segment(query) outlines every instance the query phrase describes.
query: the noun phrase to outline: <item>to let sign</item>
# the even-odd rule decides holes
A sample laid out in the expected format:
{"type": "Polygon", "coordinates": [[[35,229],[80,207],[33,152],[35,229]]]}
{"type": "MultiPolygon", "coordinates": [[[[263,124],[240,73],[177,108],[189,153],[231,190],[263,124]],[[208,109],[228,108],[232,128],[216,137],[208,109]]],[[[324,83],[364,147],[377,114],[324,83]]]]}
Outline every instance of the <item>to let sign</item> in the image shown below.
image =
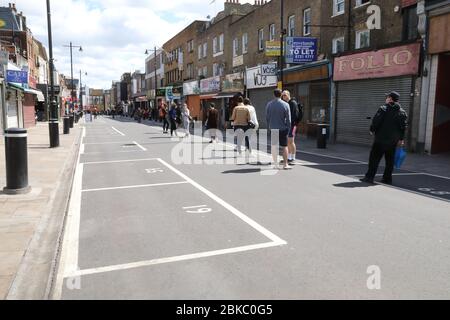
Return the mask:
{"type": "Polygon", "coordinates": [[[341,57],[335,59],[334,68],[334,81],[341,81],[361,79],[380,78],[407,75],[414,75],[418,73],[419,69],[420,47],[419,43],[414,44],[358,54],[341,57]]]}
{"type": "Polygon", "coordinates": [[[317,60],[317,38],[293,37],[287,37],[286,42],[286,63],[291,64],[301,64],[306,63],[313,62],[317,60]]]}
{"type": "Polygon", "coordinates": [[[24,71],[8,70],[7,71],[7,82],[23,84],[28,84],[28,72],[24,71]]]}

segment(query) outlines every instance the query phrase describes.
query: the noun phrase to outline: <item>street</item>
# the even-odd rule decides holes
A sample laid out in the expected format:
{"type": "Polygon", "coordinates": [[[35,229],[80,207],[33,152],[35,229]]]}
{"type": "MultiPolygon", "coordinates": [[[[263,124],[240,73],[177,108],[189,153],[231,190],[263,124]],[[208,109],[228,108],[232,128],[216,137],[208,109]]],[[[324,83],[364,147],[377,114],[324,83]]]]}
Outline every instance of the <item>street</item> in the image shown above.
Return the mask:
{"type": "MultiPolygon", "coordinates": [[[[64,236],[64,243],[53,298],[69,300],[88,299],[206,299],[260,299],[447,299],[450,294],[450,178],[401,170],[395,171],[394,186],[362,184],[358,180],[367,171],[367,164],[350,159],[328,157],[300,150],[298,154],[299,163],[291,170],[267,174],[270,155],[259,152],[261,163],[175,164],[171,150],[181,142],[163,134],[161,127],[118,118],[99,117],[96,121],[84,124],[84,132],[64,236]],[[370,287],[371,270],[378,270],[378,286],[370,287]]],[[[232,146],[217,144],[215,158],[232,159],[236,156],[232,146]]],[[[184,143],[210,149],[209,139],[196,136],[184,143]]],[[[205,160],[204,154],[194,153],[195,157],[205,160]]]]}

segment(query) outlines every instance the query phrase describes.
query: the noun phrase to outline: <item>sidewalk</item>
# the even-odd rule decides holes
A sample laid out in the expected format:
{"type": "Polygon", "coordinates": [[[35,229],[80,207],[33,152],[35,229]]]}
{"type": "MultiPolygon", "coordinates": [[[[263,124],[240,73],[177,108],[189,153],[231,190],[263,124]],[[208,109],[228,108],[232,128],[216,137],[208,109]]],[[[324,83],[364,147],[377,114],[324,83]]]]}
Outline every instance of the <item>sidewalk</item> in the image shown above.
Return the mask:
{"type": "MultiPolygon", "coordinates": [[[[76,125],[71,131],[70,135],[64,135],[60,125],[60,147],[55,149],[49,149],[48,123],[38,123],[37,127],[28,129],[28,161],[29,183],[32,188],[31,194],[16,196],[7,196],[0,191],[0,299],[47,299],[48,291],[52,273],[56,260],[56,254],[72,183],[73,173],[77,158],[81,132],[80,126],[76,125]]],[[[6,185],[4,137],[0,137],[0,190],[6,185]]]]}

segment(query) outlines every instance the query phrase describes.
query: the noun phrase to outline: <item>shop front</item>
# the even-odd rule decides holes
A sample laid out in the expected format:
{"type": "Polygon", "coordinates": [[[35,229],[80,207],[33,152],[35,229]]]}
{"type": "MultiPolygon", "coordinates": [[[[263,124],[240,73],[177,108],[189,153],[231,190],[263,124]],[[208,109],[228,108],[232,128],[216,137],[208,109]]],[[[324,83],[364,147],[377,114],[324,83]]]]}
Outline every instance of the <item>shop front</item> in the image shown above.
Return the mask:
{"type": "Polygon", "coordinates": [[[24,127],[27,128],[32,127],[36,125],[37,108],[36,108],[39,103],[46,102],[43,94],[41,91],[33,89],[26,89],[25,87],[24,92],[23,109],[24,123],[24,127]]]}
{"type": "Polygon", "coordinates": [[[303,106],[304,117],[299,127],[299,132],[303,135],[310,137],[316,137],[317,133],[317,125],[322,124],[326,124],[331,126],[331,71],[331,63],[327,60],[314,62],[285,69],[284,84],[284,89],[291,91],[291,96],[296,98],[303,106]]]}
{"type": "MultiPolygon", "coordinates": [[[[339,57],[335,59],[334,68],[334,80],[336,84],[336,90],[337,100],[336,105],[335,134],[337,142],[369,146],[373,143],[373,137],[368,133],[373,118],[380,106],[384,104],[386,93],[393,91],[399,92],[401,96],[400,103],[408,114],[411,124],[413,117],[412,113],[415,94],[415,85],[419,69],[420,51],[420,43],[405,45],[374,51],[339,57]]],[[[408,141],[410,140],[411,126],[408,131],[408,141]]]]}
{"type": "Polygon", "coordinates": [[[20,86],[12,83],[8,83],[7,85],[5,99],[5,112],[6,120],[5,122],[6,128],[24,128],[24,123],[22,103],[24,95],[24,89],[20,86]]]}
{"type": "Polygon", "coordinates": [[[196,120],[202,119],[202,112],[200,100],[200,90],[199,81],[195,80],[193,81],[185,82],[183,85],[183,91],[184,101],[187,105],[190,111],[191,117],[196,120]]]}
{"type": "MultiPolygon", "coordinates": [[[[216,108],[219,112],[219,114],[223,114],[223,107],[221,99],[216,99],[217,95],[221,92],[221,79],[218,75],[217,77],[213,77],[200,80],[200,94],[201,118],[201,122],[205,123],[207,116],[207,112],[209,107],[211,103],[214,103],[216,108]]],[[[220,123],[223,123],[223,119],[224,118],[220,119],[220,123]]]]}
{"type": "Polygon", "coordinates": [[[449,79],[450,63],[450,42],[449,38],[450,26],[450,5],[447,1],[447,4],[433,6],[431,3],[428,8],[430,17],[429,26],[429,43],[428,50],[429,72],[426,81],[428,85],[424,90],[428,91],[428,99],[423,103],[427,118],[425,132],[426,137],[425,142],[425,151],[433,154],[450,152],[450,83],[449,79]]]}
{"type": "Polygon", "coordinates": [[[265,68],[265,65],[261,65],[256,67],[246,69],[246,81],[247,95],[250,99],[252,104],[255,108],[257,115],[260,128],[267,128],[266,117],[266,107],[268,102],[274,99],[274,91],[277,86],[277,78],[275,70],[265,68]]]}

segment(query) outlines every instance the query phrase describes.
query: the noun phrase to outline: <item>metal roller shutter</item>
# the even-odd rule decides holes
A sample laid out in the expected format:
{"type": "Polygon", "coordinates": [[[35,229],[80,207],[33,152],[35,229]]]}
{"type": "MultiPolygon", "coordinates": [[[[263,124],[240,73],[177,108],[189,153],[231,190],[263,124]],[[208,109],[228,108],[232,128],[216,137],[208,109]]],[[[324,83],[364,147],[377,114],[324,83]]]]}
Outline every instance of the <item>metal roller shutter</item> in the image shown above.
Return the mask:
{"type": "Polygon", "coordinates": [[[336,124],[336,136],[337,142],[362,145],[371,145],[373,142],[373,137],[369,135],[369,130],[372,120],[367,118],[373,118],[380,106],[384,104],[385,100],[385,94],[394,90],[400,93],[401,97],[400,103],[409,115],[409,109],[411,102],[412,77],[400,77],[398,78],[393,78],[373,79],[342,82],[337,83],[338,90],[336,124]]]}
{"type": "Polygon", "coordinates": [[[261,129],[267,129],[266,116],[266,107],[269,101],[274,100],[274,92],[275,88],[268,88],[266,89],[261,89],[249,90],[249,97],[252,103],[256,110],[257,115],[259,124],[261,129]]]}

